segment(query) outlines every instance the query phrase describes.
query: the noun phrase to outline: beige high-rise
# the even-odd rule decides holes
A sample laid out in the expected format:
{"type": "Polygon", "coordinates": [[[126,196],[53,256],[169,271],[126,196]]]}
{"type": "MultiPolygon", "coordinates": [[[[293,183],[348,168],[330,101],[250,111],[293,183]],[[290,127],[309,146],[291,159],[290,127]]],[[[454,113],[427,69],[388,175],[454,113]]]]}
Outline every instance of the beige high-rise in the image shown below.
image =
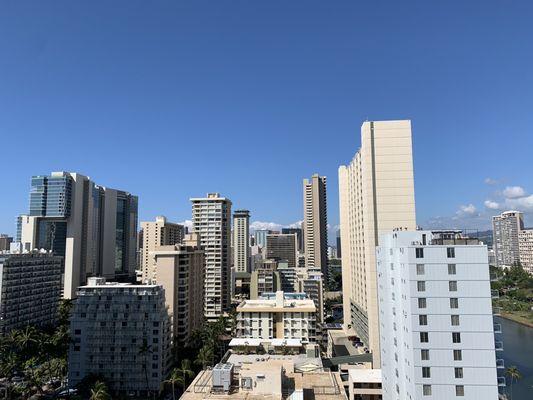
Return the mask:
{"type": "Polygon", "coordinates": [[[156,278],[150,283],[162,285],[165,290],[166,303],[172,320],[172,330],[174,340],[182,344],[187,342],[193,332],[201,327],[203,321],[204,281],[205,268],[204,263],[204,251],[201,246],[199,235],[195,234],[185,235],[181,244],[161,246],[150,252],[150,257],[155,261],[156,278]]]}
{"type": "Polygon", "coordinates": [[[327,277],[328,271],[327,240],[327,211],[326,188],[326,177],[322,177],[315,173],[310,179],[303,179],[303,194],[304,216],[303,226],[305,255],[305,263],[307,268],[320,268],[324,276],[327,277]]]}
{"type": "Polygon", "coordinates": [[[250,245],[249,222],[250,214],[248,210],[235,210],[233,218],[233,263],[236,272],[250,272],[250,245]]]}
{"type": "Polygon", "coordinates": [[[373,354],[374,368],[380,367],[379,329],[377,295],[376,250],[379,235],[397,228],[415,230],[416,226],[411,129],[411,123],[408,119],[400,121],[368,121],[363,124],[361,130],[361,147],[349,165],[339,167],[340,229],[341,233],[344,319],[345,329],[360,337],[373,354]]]}
{"type": "Polygon", "coordinates": [[[142,282],[149,283],[156,278],[155,259],[151,253],[159,246],[166,246],[181,243],[185,234],[185,227],[182,225],[168,222],[164,216],[158,216],[155,221],[145,222],[141,222],[142,232],[142,248],[141,260],[142,282]]]}

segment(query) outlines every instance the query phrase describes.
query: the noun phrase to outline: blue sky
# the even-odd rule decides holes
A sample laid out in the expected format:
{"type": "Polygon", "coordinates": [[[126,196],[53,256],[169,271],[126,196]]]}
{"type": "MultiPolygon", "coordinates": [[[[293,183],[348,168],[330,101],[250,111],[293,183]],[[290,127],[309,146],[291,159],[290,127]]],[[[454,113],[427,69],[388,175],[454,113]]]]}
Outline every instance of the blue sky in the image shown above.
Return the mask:
{"type": "Polygon", "coordinates": [[[302,179],[317,172],[328,177],[329,222],[338,225],[337,165],[348,162],[359,146],[360,124],[367,119],[412,119],[413,126],[417,220],[423,226],[487,227],[490,215],[507,206],[533,212],[531,157],[533,138],[533,1],[362,2],[350,1],[63,1],[6,1],[0,2],[0,129],[3,175],[0,202],[0,232],[14,233],[15,215],[27,211],[30,176],[58,170],[76,171],[92,177],[99,184],[129,191],[139,196],[141,221],[163,214],[176,221],[190,219],[190,198],[215,190],[232,199],[235,207],[251,209],[253,221],[287,225],[302,219],[302,179]]]}

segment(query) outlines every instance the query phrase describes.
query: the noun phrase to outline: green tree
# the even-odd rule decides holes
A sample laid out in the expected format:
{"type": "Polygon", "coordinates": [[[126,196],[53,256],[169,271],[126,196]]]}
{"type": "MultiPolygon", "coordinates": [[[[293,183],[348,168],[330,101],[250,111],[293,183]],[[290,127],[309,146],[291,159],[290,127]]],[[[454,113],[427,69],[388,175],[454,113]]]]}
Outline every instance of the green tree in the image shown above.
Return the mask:
{"type": "Polygon", "coordinates": [[[183,391],[185,391],[189,382],[189,379],[193,378],[195,374],[191,366],[191,361],[187,359],[181,361],[181,368],[174,368],[171,373],[170,377],[164,382],[172,384],[172,389],[173,399],[175,399],[175,385],[177,384],[181,387],[183,391]]]}
{"type": "Polygon", "coordinates": [[[511,366],[506,369],[506,375],[510,377],[511,381],[511,386],[510,384],[511,392],[511,399],[513,395],[513,382],[516,381],[520,380],[522,377],[522,375],[516,366],[511,366]]]}
{"type": "Polygon", "coordinates": [[[145,381],[147,393],[150,394],[149,384],[148,377],[148,355],[153,353],[152,347],[147,343],[147,339],[143,339],[143,342],[139,349],[139,354],[142,358],[143,359],[142,364],[143,362],[142,366],[145,376],[145,381]]]}
{"type": "Polygon", "coordinates": [[[90,391],[90,396],[89,400],[111,400],[111,397],[108,391],[108,389],[105,383],[101,381],[97,381],[93,386],[90,391]]]}
{"type": "Polygon", "coordinates": [[[212,366],[213,362],[213,357],[214,355],[212,347],[208,345],[204,345],[200,350],[198,353],[197,358],[194,362],[198,365],[201,365],[204,370],[207,366],[212,366]]]}

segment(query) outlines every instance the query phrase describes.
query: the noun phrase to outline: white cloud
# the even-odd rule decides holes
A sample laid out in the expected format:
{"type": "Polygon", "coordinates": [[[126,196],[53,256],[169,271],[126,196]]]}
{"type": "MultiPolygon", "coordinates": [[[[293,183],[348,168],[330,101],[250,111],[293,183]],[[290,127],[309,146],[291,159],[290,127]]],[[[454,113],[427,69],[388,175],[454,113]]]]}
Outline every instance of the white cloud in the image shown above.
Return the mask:
{"type": "Polygon", "coordinates": [[[467,205],[461,205],[459,209],[456,213],[458,215],[475,215],[477,210],[475,206],[471,203],[467,205]]]}
{"type": "Polygon", "coordinates": [[[182,225],[186,226],[189,230],[190,232],[192,229],[192,221],[190,220],[186,220],[178,223],[181,225],[182,225]]]}
{"type": "Polygon", "coordinates": [[[485,207],[492,210],[498,210],[501,208],[500,204],[491,200],[486,200],[484,203],[485,207]]]}
{"type": "Polygon", "coordinates": [[[518,186],[507,186],[503,191],[503,195],[505,198],[512,199],[517,198],[524,197],[526,194],[525,190],[522,187],[518,186]]]}
{"type": "Polygon", "coordinates": [[[255,231],[256,230],[274,230],[279,231],[284,226],[280,224],[275,222],[254,221],[250,223],[250,229],[255,231]]]}
{"type": "Polygon", "coordinates": [[[486,183],[484,184],[490,185],[494,185],[498,184],[498,181],[489,177],[488,177],[486,178],[485,178],[484,182],[486,183]]]}
{"type": "Polygon", "coordinates": [[[517,198],[510,198],[506,199],[506,206],[509,208],[515,209],[519,211],[529,212],[533,212],[533,195],[528,195],[530,196],[526,196],[517,198]]]}
{"type": "Polygon", "coordinates": [[[303,220],[298,220],[300,221],[297,221],[293,223],[286,226],[288,228],[301,228],[302,226],[303,220]]]}

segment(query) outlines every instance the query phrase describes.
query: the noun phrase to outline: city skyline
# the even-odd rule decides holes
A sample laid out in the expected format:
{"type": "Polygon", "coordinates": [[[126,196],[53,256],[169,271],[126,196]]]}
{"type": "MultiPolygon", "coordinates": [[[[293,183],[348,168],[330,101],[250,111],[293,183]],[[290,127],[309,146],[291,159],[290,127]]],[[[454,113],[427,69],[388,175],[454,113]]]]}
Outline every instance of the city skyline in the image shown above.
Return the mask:
{"type": "Polygon", "coordinates": [[[533,4],[519,1],[508,7],[485,3],[424,5],[358,5],[345,2],[334,9],[318,2],[273,2],[252,5],[221,2],[206,8],[196,4],[123,7],[119,2],[103,6],[42,4],[34,2],[35,13],[16,3],[4,4],[0,19],[0,45],[9,62],[0,63],[4,89],[0,92],[0,128],[6,149],[3,162],[17,167],[4,177],[0,232],[14,234],[16,216],[26,210],[30,176],[63,170],[81,173],[109,187],[120,187],[139,196],[139,221],[149,221],[161,214],[176,222],[191,220],[188,198],[216,191],[234,200],[234,207],[249,209],[253,216],[251,228],[270,224],[289,225],[302,219],[300,181],[314,173],[328,177],[328,211],[331,228],[338,225],[337,167],[350,161],[353,149],[359,147],[358,128],[365,120],[412,119],[413,133],[417,219],[423,227],[487,228],[498,204],[526,212],[525,223],[530,227],[533,204],[527,173],[528,147],[533,120],[528,107],[533,85],[527,74],[532,43],[517,43],[516,38],[533,34],[528,18],[533,4]],[[494,162],[495,150],[504,145],[514,151],[504,162],[494,162]],[[231,160],[220,148],[228,145],[241,156],[231,160]],[[174,159],[195,173],[176,174],[174,159]],[[26,161],[20,163],[17,149],[24,144],[26,161]],[[202,137],[202,153],[190,151],[202,137]],[[267,161],[273,173],[264,174],[267,161]],[[100,24],[102,12],[110,18],[100,24]]]}

